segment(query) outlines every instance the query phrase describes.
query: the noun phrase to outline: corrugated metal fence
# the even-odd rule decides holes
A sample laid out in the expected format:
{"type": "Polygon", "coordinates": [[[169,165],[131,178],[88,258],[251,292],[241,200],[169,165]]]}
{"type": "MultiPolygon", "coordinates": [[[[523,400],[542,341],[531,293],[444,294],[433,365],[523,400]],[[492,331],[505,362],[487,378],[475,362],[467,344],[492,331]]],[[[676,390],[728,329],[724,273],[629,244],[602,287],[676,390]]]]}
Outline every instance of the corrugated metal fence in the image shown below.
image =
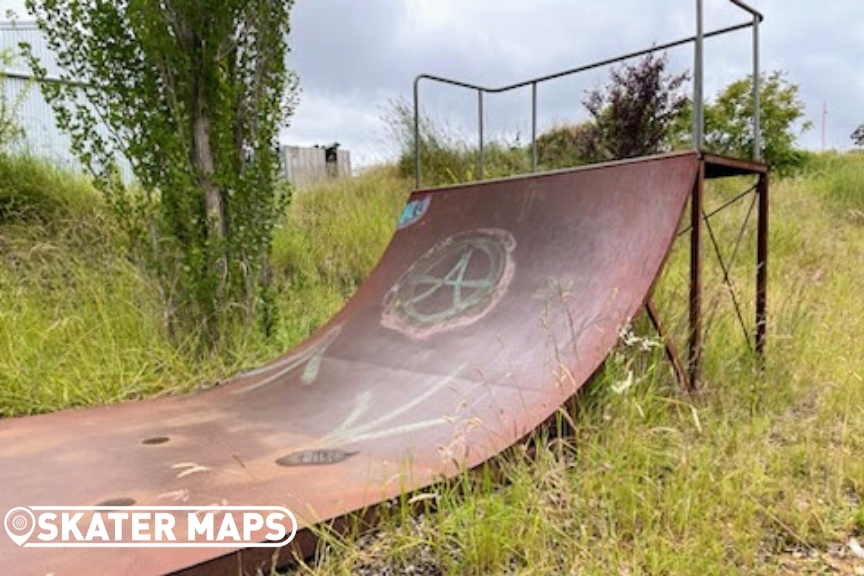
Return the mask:
{"type": "Polygon", "coordinates": [[[349,151],[326,146],[305,147],[293,146],[282,146],[280,157],[284,177],[299,188],[307,187],[323,181],[351,177],[351,163],[349,151]]]}

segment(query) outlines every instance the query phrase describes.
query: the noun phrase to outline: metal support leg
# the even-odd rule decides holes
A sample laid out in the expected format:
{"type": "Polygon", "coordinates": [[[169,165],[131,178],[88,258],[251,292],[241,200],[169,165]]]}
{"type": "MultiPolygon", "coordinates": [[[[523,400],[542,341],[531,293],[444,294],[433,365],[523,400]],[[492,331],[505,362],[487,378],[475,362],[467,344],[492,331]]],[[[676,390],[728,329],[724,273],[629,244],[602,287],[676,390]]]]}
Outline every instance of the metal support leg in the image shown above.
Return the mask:
{"type": "Polygon", "coordinates": [[[696,181],[694,185],[691,197],[691,222],[690,269],[691,273],[690,282],[689,307],[689,354],[688,358],[689,378],[691,388],[698,388],[700,375],[700,359],[702,348],[702,316],[701,312],[702,296],[701,290],[702,284],[702,251],[701,238],[705,169],[705,161],[701,161],[696,181]]]}
{"type": "Polygon", "coordinates": [[[767,174],[761,174],[757,185],[758,199],[757,266],[756,317],[756,352],[760,359],[764,356],[766,333],[767,311],[768,254],[769,182],[767,174]]]}

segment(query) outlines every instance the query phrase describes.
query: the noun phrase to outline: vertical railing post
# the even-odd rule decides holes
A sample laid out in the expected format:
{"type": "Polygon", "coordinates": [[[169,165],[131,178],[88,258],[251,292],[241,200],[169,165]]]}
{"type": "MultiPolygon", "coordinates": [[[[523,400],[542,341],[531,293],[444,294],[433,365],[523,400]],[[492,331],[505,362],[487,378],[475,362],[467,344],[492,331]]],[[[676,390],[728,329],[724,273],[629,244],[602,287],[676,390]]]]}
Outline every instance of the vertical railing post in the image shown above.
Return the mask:
{"type": "Polygon", "coordinates": [[[532,91],[532,114],[531,131],[532,153],[532,173],[537,171],[538,158],[537,139],[537,81],[531,83],[532,91]]]}
{"type": "Polygon", "coordinates": [[[478,89],[478,119],[479,141],[478,168],[478,179],[483,181],[484,175],[484,113],[483,90],[478,89]]]}
{"type": "Polygon", "coordinates": [[[692,133],[693,147],[698,150],[702,149],[704,141],[704,122],[703,111],[704,101],[703,88],[704,84],[703,63],[704,34],[703,25],[703,0],[696,0],[696,36],[694,54],[693,118],[692,133]]]}
{"type": "Polygon", "coordinates": [[[692,191],[691,202],[690,265],[689,310],[689,383],[693,389],[699,384],[702,344],[702,316],[701,312],[702,298],[702,251],[701,234],[704,197],[705,163],[700,159],[697,178],[692,191]]]}
{"type": "Polygon", "coordinates": [[[758,202],[757,259],[757,267],[756,316],[756,352],[760,359],[764,356],[767,322],[767,294],[768,272],[768,241],[769,219],[769,177],[767,173],[761,173],[757,184],[758,202]]]}
{"type": "Polygon", "coordinates": [[[760,91],[761,87],[760,66],[760,45],[759,28],[760,22],[758,14],[753,16],[753,93],[752,97],[753,103],[753,157],[754,161],[761,161],[762,157],[761,128],[761,112],[760,91]]]}
{"type": "Polygon", "coordinates": [[[421,152],[419,110],[419,83],[422,78],[418,76],[415,80],[413,89],[414,107],[414,138],[413,142],[415,155],[415,189],[421,188],[421,152]]]}

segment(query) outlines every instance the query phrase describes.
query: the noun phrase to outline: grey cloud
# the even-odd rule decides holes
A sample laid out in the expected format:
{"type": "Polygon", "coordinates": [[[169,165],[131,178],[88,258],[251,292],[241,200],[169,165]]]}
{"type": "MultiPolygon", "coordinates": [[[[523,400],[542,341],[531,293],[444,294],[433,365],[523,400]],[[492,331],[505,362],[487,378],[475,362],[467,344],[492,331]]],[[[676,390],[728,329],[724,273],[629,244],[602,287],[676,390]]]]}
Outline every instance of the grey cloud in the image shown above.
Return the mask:
{"type": "MultiPolygon", "coordinates": [[[[453,1],[355,4],[347,1],[331,0],[299,3],[295,13],[295,53],[306,100],[314,100],[319,111],[323,98],[335,103],[336,95],[349,96],[355,105],[364,100],[381,110],[393,96],[410,97],[412,80],[417,73],[426,72],[496,86],[568,68],[687,35],[693,23],[693,8],[665,4],[665,10],[647,9],[644,0],[623,0],[610,10],[611,3],[565,3],[549,0],[527,3],[478,0],[469,3],[453,1]],[[317,28],[332,23],[327,36],[318,33],[317,28]],[[325,41],[331,34],[340,38],[331,44],[325,41]]],[[[585,91],[604,83],[608,70],[542,85],[539,96],[541,129],[560,121],[577,121],[585,116],[581,104],[585,91]]],[[[476,95],[424,84],[423,105],[437,121],[458,125],[456,131],[474,138],[476,95]]],[[[486,126],[490,133],[507,133],[511,139],[518,133],[524,138],[530,130],[530,101],[525,91],[507,96],[488,96],[486,100],[486,126]]],[[[286,130],[286,138],[307,138],[313,124],[304,119],[314,106],[301,104],[292,129],[286,130]]],[[[341,127],[328,122],[327,126],[348,141],[361,134],[357,124],[341,127]]],[[[689,69],[692,57],[684,52],[671,54],[675,70],[689,69]]],[[[369,114],[365,114],[365,126],[370,127],[369,114]]],[[[352,146],[369,146],[357,140],[352,146]]]]}
{"type": "MultiPolygon", "coordinates": [[[[424,71],[491,85],[505,84],[690,35],[694,25],[693,1],[649,0],[566,1],[556,0],[298,0],[293,13],[290,65],[299,72],[302,91],[301,103],[283,137],[286,142],[319,143],[336,140],[357,151],[360,162],[376,161],[390,152],[380,117],[392,97],[410,99],[412,78],[424,71]]],[[[751,0],[767,17],[762,29],[764,70],[785,69],[790,80],[800,85],[810,118],[818,127],[799,140],[805,146],[818,148],[822,102],[828,102],[828,145],[844,148],[850,146],[849,133],[864,120],[864,70],[858,61],[864,53],[864,5],[858,0],[751,0]]],[[[706,48],[706,95],[711,96],[728,83],[751,72],[749,34],[745,32],[709,42],[706,48]]],[[[604,83],[608,70],[540,87],[540,125],[545,128],[557,121],[575,121],[585,116],[580,103],[586,90],[604,83]]],[[[459,127],[470,139],[476,123],[476,96],[424,85],[424,105],[437,120],[459,127]]],[[[528,134],[531,105],[525,92],[486,100],[487,124],[490,133],[528,134]]],[[[747,18],[726,0],[704,0],[707,30],[741,21],[747,18]]],[[[670,52],[672,71],[692,68],[691,48],[670,52]]],[[[0,10],[21,1],[0,0],[0,10]]]]}
{"type": "Polygon", "coordinates": [[[401,3],[388,0],[365,0],[361,2],[347,2],[343,0],[299,0],[292,13],[291,53],[288,62],[300,75],[304,89],[314,92],[348,92],[371,93],[378,87],[394,87],[401,77],[398,71],[400,63],[394,40],[404,21],[404,11],[401,3]]]}

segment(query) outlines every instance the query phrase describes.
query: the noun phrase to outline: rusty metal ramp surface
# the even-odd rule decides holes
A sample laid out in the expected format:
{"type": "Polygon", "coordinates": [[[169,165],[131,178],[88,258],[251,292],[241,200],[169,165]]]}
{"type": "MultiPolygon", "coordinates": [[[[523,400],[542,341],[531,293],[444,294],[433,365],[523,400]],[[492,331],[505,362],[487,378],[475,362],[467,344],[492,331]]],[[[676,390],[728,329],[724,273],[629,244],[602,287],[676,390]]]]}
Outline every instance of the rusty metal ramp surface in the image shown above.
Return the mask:
{"type": "MultiPolygon", "coordinates": [[[[700,164],[697,153],[679,153],[555,173],[413,192],[382,261],[343,310],[299,347],[257,370],[198,394],[0,421],[0,515],[17,506],[162,505],[282,505],[295,513],[301,527],[335,518],[458,473],[460,466],[475,466],[513,444],[545,420],[591,376],[617,341],[620,328],[639,310],[653,286],[672,243],[700,164]]],[[[162,574],[194,568],[205,573],[239,573],[236,550],[215,548],[143,549],[21,548],[0,533],[0,571],[4,574],[162,574]]],[[[247,549],[244,570],[255,556],[247,549]]]]}

